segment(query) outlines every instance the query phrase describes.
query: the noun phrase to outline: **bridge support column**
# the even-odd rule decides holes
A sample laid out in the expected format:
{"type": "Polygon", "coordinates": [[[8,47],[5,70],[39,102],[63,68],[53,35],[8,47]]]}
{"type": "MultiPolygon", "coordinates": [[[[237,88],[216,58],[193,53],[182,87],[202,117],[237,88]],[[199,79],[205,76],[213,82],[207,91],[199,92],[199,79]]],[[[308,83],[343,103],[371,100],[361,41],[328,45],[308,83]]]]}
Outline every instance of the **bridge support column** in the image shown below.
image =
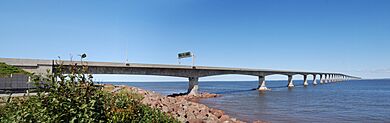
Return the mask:
{"type": "Polygon", "coordinates": [[[335,82],[334,81],[334,77],[335,76],[331,75],[329,77],[329,83],[335,82]]]}
{"type": "Polygon", "coordinates": [[[341,78],[341,76],[339,75],[337,75],[337,81],[342,81],[341,78]]]}
{"type": "Polygon", "coordinates": [[[333,74],[331,75],[330,76],[330,82],[335,82],[335,78],[333,74]]]}
{"type": "Polygon", "coordinates": [[[307,75],[303,75],[303,84],[304,86],[308,86],[307,77],[307,75]]]}
{"type": "Polygon", "coordinates": [[[320,84],[323,84],[324,82],[324,75],[321,74],[320,77],[320,84]]]}
{"type": "Polygon", "coordinates": [[[266,86],[265,76],[259,76],[259,85],[258,90],[263,90],[261,91],[265,90],[269,90],[266,86]]]}
{"type": "Polygon", "coordinates": [[[338,77],[339,82],[340,81],[342,81],[342,76],[340,74],[338,77]]]}
{"type": "Polygon", "coordinates": [[[197,95],[198,91],[198,87],[199,89],[198,84],[198,79],[200,78],[196,77],[189,77],[189,86],[188,90],[187,95],[197,95]]]}
{"type": "Polygon", "coordinates": [[[330,78],[331,82],[336,82],[336,76],[332,74],[331,78],[330,76],[331,80],[330,78]]]}
{"type": "Polygon", "coordinates": [[[324,83],[328,83],[329,81],[329,75],[325,75],[324,83]]]}
{"type": "Polygon", "coordinates": [[[288,75],[288,83],[287,87],[294,87],[293,80],[292,81],[293,77],[292,75],[288,75]]]}
{"type": "Polygon", "coordinates": [[[316,76],[318,75],[313,75],[313,85],[317,85],[317,83],[316,76]]]}

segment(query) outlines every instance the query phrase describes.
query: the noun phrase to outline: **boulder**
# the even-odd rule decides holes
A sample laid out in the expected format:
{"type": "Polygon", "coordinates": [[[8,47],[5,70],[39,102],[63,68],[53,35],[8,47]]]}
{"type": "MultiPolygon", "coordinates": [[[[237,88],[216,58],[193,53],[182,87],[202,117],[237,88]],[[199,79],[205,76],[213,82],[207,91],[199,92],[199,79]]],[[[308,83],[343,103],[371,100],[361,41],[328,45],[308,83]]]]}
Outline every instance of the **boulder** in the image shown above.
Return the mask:
{"type": "MultiPolygon", "coordinates": [[[[163,112],[167,113],[179,120],[180,122],[199,123],[215,123],[222,122],[235,123],[239,123],[243,122],[234,118],[230,118],[228,115],[224,115],[224,112],[221,110],[210,108],[205,105],[198,103],[199,99],[204,98],[211,98],[221,96],[216,94],[204,93],[197,95],[193,96],[183,95],[168,96],[163,96],[157,93],[150,91],[144,90],[139,88],[127,86],[116,86],[110,85],[105,89],[112,91],[111,89],[118,88],[126,89],[127,90],[144,95],[144,99],[141,102],[146,105],[150,106],[150,107],[159,109],[163,112]]],[[[119,91],[115,91],[115,93],[119,91]]]]}
{"type": "Polygon", "coordinates": [[[162,109],[162,111],[167,113],[168,111],[169,113],[169,110],[167,106],[163,106],[162,109]]]}
{"type": "Polygon", "coordinates": [[[191,119],[187,121],[189,121],[189,123],[204,123],[203,120],[199,119],[191,119]]]}
{"type": "Polygon", "coordinates": [[[230,119],[231,118],[227,115],[223,115],[218,119],[223,122],[225,121],[229,121],[230,119]]]}
{"type": "Polygon", "coordinates": [[[219,118],[225,113],[221,110],[215,109],[210,109],[210,113],[217,117],[218,118],[219,118]]]}

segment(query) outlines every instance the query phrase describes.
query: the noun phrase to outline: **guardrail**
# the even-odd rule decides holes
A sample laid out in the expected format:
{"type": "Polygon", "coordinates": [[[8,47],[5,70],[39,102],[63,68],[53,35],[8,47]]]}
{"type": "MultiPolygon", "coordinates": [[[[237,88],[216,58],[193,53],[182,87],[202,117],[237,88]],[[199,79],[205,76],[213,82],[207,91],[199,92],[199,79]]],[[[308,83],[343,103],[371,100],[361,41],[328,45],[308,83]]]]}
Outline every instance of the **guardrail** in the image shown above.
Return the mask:
{"type": "Polygon", "coordinates": [[[0,93],[4,93],[8,91],[15,92],[22,92],[28,89],[35,88],[33,84],[28,82],[30,82],[30,77],[28,75],[20,74],[11,74],[10,76],[6,77],[0,77],[0,93]]]}

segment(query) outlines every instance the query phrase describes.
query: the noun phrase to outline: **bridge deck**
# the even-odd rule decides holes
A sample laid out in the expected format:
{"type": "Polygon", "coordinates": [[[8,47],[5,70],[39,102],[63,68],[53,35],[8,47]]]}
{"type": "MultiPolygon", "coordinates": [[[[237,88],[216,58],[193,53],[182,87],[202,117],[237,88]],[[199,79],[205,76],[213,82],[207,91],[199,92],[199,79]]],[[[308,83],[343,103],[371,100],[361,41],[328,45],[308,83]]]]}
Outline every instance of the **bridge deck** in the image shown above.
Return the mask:
{"type": "MultiPolygon", "coordinates": [[[[194,69],[194,67],[193,66],[183,65],[177,65],[155,64],[149,64],[131,63],[125,64],[127,63],[109,62],[99,62],[87,61],[85,62],[88,66],[93,67],[111,67],[132,68],[150,68],[171,69],[177,69],[190,70],[194,69]]],[[[288,74],[331,74],[344,75],[339,73],[322,72],[318,72],[296,71],[282,70],[260,69],[238,68],[221,67],[201,66],[196,66],[195,65],[195,69],[200,70],[209,70],[228,71],[232,71],[253,72],[259,72],[272,73],[279,74],[277,73],[288,74]]],[[[19,67],[29,67],[48,66],[52,66],[53,62],[52,60],[32,59],[26,59],[6,58],[0,58],[0,62],[19,67]]],[[[65,65],[74,64],[76,63],[81,64],[79,61],[60,61],[65,65]]]]}
{"type": "MultiPolygon", "coordinates": [[[[269,75],[278,74],[288,75],[288,82],[287,87],[295,87],[292,80],[294,74],[300,74],[304,76],[304,85],[308,85],[307,80],[307,75],[313,75],[313,84],[316,84],[316,76],[320,74],[320,83],[332,82],[336,82],[344,79],[355,78],[357,77],[348,76],[343,74],[337,73],[311,72],[301,71],[274,70],[268,69],[259,69],[237,68],[218,67],[200,66],[173,65],[153,64],[123,63],[107,62],[95,62],[87,61],[82,63],[88,65],[88,72],[92,74],[121,74],[144,75],[155,75],[166,76],[185,77],[189,79],[189,86],[187,94],[191,95],[197,93],[198,87],[198,81],[200,77],[219,75],[228,74],[237,74],[259,76],[259,90],[267,90],[265,83],[265,76],[269,75]]],[[[3,62],[7,64],[22,68],[23,69],[32,72],[45,74],[47,69],[52,71],[56,71],[55,65],[61,64],[65,67],[69,67],[75,64],[81,65],[81,62],[65,61],[44,60],[34,59],[24,59],[4,58],[0,58],[0,62],[3,62]]],[[[69,71],[65,70],[64,73],[69,73],[69,71]]]]}

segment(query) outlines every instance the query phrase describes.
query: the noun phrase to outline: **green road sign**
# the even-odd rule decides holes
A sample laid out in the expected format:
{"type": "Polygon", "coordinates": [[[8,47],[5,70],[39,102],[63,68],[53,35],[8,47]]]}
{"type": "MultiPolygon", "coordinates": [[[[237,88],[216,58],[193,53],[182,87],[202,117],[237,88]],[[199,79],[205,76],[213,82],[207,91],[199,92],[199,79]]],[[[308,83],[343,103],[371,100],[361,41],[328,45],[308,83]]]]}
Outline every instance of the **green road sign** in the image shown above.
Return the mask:
{"type": "Polygon", "coordinates": [[[184,58],[192,57],[192,53],[190,52],[185,52],[183,53],[179,53],[178,56],[179,59],[184,58]]]}

